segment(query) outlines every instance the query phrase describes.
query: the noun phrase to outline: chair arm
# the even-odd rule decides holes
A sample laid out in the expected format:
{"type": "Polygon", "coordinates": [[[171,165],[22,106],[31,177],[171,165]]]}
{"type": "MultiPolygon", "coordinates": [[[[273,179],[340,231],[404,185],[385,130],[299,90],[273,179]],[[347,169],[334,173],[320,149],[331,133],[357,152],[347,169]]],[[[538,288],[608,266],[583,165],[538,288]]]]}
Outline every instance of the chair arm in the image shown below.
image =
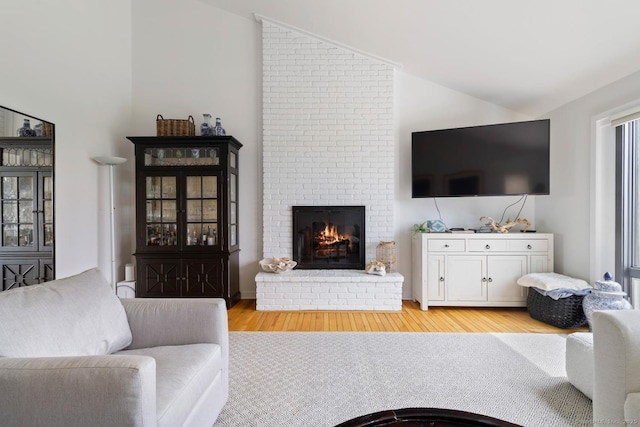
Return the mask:
{"type": "Polygon", "coordinates": [[[226,303],[222,298],[137,298],[121,300],[125,309],[133,337],[132,344],[126,349],[134,349],[161,346],[206,343],[216,343],[220,345],[223,352],[224,361],[228,361],[228,323],[226,303]]]}
{"type": "Polygon", "coordinates": [[[624,409],[625,418],[626,422],[630,425],[636,425],[640,423],[640,393],[630,393],[627,397],[625,402],[624,409]]]}
{"type": "Polygon", "coordinates": [[[86,426],[157,426],[156,401],[156,364],[154,359],[146,356],[107,355],[103,356],[16,358],[0,358],[0,403],[1,425],[14,426],[42,426],[51,427],[86,426]]]}
{"type": "Polygon", "coordinates": [[[628,394],[640,391],[640,310],[621,310],[619,311],[597,311],[593,313],[594,367],[594,381],[593,406],[594,422],[613,424],[623,422],[625,418],[624,405],[628,394]]]}

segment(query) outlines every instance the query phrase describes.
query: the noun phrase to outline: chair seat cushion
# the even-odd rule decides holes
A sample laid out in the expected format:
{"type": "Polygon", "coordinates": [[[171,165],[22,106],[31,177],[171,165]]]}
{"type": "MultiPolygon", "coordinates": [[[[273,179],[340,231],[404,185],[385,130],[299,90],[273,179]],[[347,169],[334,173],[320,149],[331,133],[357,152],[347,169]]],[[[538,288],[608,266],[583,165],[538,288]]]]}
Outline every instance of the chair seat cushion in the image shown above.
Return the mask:
{"type": "Polygon", "coordinates": [[[98,269],[91,269],[76,275],[48,282],[41,285],[33,285],[0,292],[0,313],[2,313],[2,326],[0,330],[0,357],[42,357],[106,355],[122,349],[129,345],[133,339],[124,308],[109,284],[98,269]]]}
{"type": "Polygon", "coordinates": [[[166,346],[122,351],[115,354],[143,355],[153,357],[156,361],[156,396],[158,419],[158,426],[172,426],[183,425],[190,412],[207,389],[222,372],[223,364],[221,349],[218,344],[205,343],[174,346],[166,346]]]}

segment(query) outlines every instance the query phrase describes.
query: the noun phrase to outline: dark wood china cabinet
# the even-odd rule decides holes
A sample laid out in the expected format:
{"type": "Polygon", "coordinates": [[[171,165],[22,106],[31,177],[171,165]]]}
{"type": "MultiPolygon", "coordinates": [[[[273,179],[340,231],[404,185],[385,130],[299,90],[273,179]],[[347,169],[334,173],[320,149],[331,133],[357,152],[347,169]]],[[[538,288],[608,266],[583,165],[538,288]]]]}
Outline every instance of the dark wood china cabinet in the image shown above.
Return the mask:
{"type": "Polygon", "coordinates": [[[238,151],[243,145],[231,136],[203,136],[164,137],[128,137],[135,145],[136,191],[136,249],[135,253],[137,268],[136,290],[138,297],[220,297],[225,299],[229,308],[240,299],[239,281],[238,196],[238,151]]]}

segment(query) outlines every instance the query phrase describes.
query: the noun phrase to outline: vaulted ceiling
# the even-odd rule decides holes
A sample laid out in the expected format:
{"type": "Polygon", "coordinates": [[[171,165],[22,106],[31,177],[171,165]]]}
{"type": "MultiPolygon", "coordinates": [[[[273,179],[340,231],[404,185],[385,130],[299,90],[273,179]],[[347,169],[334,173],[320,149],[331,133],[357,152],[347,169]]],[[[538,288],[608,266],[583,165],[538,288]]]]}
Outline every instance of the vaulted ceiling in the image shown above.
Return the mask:
{"type": "Polygon", "coordinates": [[[257,13],[266,17],[400,64],[402,71],[444,86],[534,117],[541,115],[612,82],[640,70],[640,0],[348,0],[200,0],[210,5],[250,19],[257,13]]]}

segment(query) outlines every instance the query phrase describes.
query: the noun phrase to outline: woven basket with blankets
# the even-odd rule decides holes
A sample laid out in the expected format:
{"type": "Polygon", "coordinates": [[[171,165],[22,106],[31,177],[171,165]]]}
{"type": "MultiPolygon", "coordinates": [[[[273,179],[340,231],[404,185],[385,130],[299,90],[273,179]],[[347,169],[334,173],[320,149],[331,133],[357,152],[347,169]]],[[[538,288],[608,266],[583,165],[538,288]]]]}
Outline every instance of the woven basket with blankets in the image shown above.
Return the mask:
{"type": "Polygon", "coordinates": [[[520,286],[529,287],[527,302],[527,307],[530,317],[548,324],[565,329],[583,326],[587,324],[583,308],[583,298],[591,292],[591,287],[586,281],[555,273],[531,273],[520,278],[517,282],[520,286]]]}

